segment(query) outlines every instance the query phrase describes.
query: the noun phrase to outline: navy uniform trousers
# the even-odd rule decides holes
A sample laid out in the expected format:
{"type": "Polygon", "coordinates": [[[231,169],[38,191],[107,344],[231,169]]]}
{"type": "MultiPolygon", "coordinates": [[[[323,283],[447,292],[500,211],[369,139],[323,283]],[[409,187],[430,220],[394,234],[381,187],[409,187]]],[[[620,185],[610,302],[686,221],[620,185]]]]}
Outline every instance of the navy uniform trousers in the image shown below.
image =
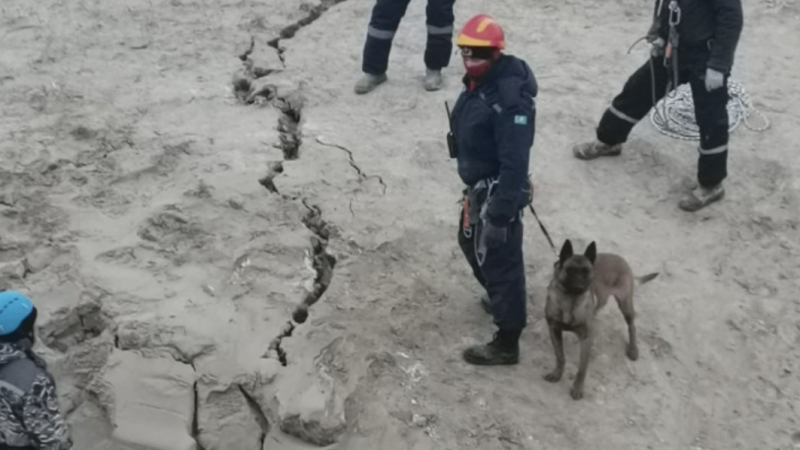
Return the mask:
{"type": "MultiPolygon", "coordinates": [[[[405,13],[410,0],[377,0],[372,12],[363,53],[362,71],[376,76],[386,72],[393,38],[405,13]]],[[[426,12],[427,18],[427,40],[424,61],[428,69],[439,70],[448,65],[453,48],[452,40],[454,19],[453,6],[455,0],[428,0],[426,12]]]]}
{"type": "MultiPolygon", "coordinates": [[[[725,82],[722,87],[709,92],[705,88],[706,63],[709,57],[709,49],[702,47],[683,47],[679,57],[679,84],[689,83],[692,92],[696,122],[700,132],[700,141],[697,174],[698,183],[705,187],[712,187],[723,181],[727,175],[727,167],[729,128],[729,118],[727,108],[729,97],[727,84],[728,74],[725,74],[725,82]]],[[[669,72],[661,58],[655,58],[643,65],[629,77],[622,90],[613,100],[611,105],[605,112],[596,131],[598,140],[608,145],[617,145],[625,142],[633,127],[646,116],[653,106],[653,87],[655,87],[655,102],[664,98],[669,79],[669,72]]]]}
{"type": "Polygon", "coordinates": [[[500,330],[507,332],[520,332],[526,327],[527,311],[526,279],[523,250],[523,233],[524,229],[521,212],[507,227],[507,239],[505,244],[495,248],[488,248],[485,255],[479,255],[478,246],[483,227],[481,221],[471,226],[471,232],[466,234],[463,225],[463,208],[459,219],[458,236],[458,243],[477,280],[489,295],[494,322],[500,330]]]}

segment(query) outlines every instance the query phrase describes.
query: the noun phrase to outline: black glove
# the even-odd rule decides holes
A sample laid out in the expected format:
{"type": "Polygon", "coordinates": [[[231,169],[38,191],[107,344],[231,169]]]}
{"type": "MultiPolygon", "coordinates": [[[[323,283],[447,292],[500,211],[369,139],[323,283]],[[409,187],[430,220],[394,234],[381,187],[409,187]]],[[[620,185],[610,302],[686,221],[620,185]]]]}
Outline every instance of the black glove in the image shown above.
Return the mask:
{"type": "Polygon", "coordinates": [[[484,241],[487,248],[496,248],[505,244],[507,240],[507,226],[503,225],[499,226],[494,224],[490,221],[487,221],[483,234],[484,241]]]}

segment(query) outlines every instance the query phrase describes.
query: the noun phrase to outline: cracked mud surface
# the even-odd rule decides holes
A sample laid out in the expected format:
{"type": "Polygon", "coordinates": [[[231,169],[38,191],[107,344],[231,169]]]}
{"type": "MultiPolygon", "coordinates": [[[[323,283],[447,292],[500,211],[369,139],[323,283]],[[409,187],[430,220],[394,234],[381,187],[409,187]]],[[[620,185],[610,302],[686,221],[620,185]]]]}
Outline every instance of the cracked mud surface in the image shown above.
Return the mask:
{"type": "MultiPolygon", "coordinates": [[[[454,240],[460,186],[445,147],[445,102],[459,93],[459,60],[445,71],[445,89],[432,94],[422,90],[425,2],[412,2],[395,41],[388,82],[366,97],[353,94],[372,0],[275,1],[31,2],[5,0],[0,8],[0,99],[0,287],[28,291],[40,307],[40,350],[53,369],[78,448],[99,450],[456,449],[787,449],[800,440],[797,412],[800,331],[798,210],[797,105],[791,97],[800,69],[792,39],[800,12],[791,2],[746,2],[746,25],[734,73],[774,125],[761,135],[740,127],[734,134],[725,203],[695,215],[682,214],[675,206],[683,181],[695,172],[695,144],[670,140],[642,123],[621,158],[588,164],[570,158],[569,146],[590,137],[603,108],[647,50],[625,56],[629,44],[645,30],[650,9],[630,0],[594,5],[575,1],[503,2],[489,9],[506,27],[510,52],[527,58],[540,80],[538,131],[531,164],[538,212],[557,242],[598,240],[599,248],[624,254],[639,273],[660,270],[660,278],[637,291],[640,361],[624,359],[624,322],[614,310],[604,311],[582,402],[571,401],[568,391],[578,353],[575,338],[565,339],[568,362],[564,381],[553,386],[540,378],[554,363],[542,314],[544,288],[553,257],[531,216],[527,216],[525,250],[529,276],[529,326],[523,336],[521,365],[508,368],[473,368],[460,361],[463,346],[488,338],[494,329],[476,301],[479,293],[454,240]]],[[[457,27],[484,5],[467,0],[456,5],[457,27]]]]}

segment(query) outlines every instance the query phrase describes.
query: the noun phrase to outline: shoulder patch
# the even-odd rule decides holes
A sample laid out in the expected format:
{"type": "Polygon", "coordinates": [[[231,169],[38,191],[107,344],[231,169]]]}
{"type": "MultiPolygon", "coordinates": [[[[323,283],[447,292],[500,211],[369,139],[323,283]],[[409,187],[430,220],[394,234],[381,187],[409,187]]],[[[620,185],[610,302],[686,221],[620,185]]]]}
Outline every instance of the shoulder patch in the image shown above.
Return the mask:
{"type": "Polygon", "coordinates": [[[515,115],[514,118],[514,123],[517,125],[527,125],[528,121],[526,115],[515,115]]]}

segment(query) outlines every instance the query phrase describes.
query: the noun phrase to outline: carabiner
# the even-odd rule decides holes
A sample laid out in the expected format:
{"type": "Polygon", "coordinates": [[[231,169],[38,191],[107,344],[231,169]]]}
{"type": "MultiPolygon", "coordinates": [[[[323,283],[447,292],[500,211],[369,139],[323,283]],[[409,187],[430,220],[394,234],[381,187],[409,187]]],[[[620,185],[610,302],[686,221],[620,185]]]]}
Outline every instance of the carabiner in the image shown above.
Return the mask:
{"type": "Polygon", "coordinates": [[[681,17],[681,10],[678,4],[677,0],[671,0],[669,7],[670,15],[669,20],[669,24],[672,28],[676,26],[680,23],[681,17]]]}

